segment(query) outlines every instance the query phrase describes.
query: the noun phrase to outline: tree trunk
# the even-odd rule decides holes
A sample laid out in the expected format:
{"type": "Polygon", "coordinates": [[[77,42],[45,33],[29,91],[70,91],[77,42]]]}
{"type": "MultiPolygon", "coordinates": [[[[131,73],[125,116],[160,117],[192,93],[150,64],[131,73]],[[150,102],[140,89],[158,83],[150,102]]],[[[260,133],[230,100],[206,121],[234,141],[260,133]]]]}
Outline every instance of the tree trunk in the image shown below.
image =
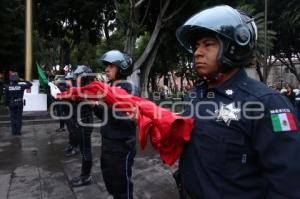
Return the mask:
{"type": "Polygon", "coordinates": [[[174,76],[174,71],[173,70],[171,71],[171,75],[174,85],[174,91],[177,92],[178,92],[178,87],[176,83],[175,74],[174,76]]]}
{"type": "Polygon", "coordinates": [[[157,75],[153,74],[150,76],[151,86],[152,92],[153,92],[157,91],[156,76],[157,75]]]}
{"type": "Polygon", "coordinates": [[[148,89],[147,88],[149,76],[151,69],[156,57],[156,55],[158,51],[160,44],[162,40],[160,39],[156,44],[154,48],[150,53],[147,60],[143,66],[141,70],[141,77],[140,81],[141,87],[141,96],[147,98],[149,97],[148,89]]]}
{"type": "Polygon", "coordinates": [[[61,45],[60,60],[61,65],[63,66],[69,64],[70,64],[70,58],[71,50],[70,45],[67,41],[63,40],[62,39],[61,45]]]}
{"type": "Polygon", "coordinates": [[[257,60],[256,65],[256,70],[258,74],[260,81],[263,82],[263,75],[260,69],[260,67],[261,67],[259,62],[257,60]]]}
{"type": "Polygon", "coordinates": [[[137,32],[136,27],[139,25],[135,23],[137,22],[136,18],[140,17],[139,16],[138,11],[140,9],[135,7],[135,3],[134,1],[130,1],[130,12],[129,25],[126,32],[126,38],[123,51],[126,52],[130,55],[132,55],[134,49],[137,36],[137,32]]]}
{"type": "Polygon", "coordinates": [[[149,55],[154,47],[158,38],[160,32],[163,26],[163,18],[166,12],[168,7],[170,4],[170,0],[167,0],[161,9],[156,21],[155,27],[152,33],[149,41],[145,49],[142,54],[135,63],[134,65],[134,69],[132,70],[136,70],[142,67],[142,66],[146,61],[147,60],[149,55]]]}
{"type": "Polygon", "coordinates": [[[146,61],[148,58],[148,57],[153,49],[154,46],[158,38],[158,36],[160,32],[162,25],[162,19],[159,18],[161,17],[158,17],[154,30],[148,43],[145,49],[142,54],[135,63],[134,66],[134,70],[136,70],[142,67],[142,66],[146,61]]]}
{"type": "Polygon", "coordinates": [[[183,71],[181,71],[180,78],[180,91],[182,92],[184,90],[183,85],[184,75],[183,71]]]}

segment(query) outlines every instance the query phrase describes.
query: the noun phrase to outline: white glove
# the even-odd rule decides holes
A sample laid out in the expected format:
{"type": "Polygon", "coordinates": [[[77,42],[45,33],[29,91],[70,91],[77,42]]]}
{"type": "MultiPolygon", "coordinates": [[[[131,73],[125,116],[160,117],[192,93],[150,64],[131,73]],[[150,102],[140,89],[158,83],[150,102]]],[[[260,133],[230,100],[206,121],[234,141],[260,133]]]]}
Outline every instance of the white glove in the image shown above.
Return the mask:
{"type": "Polygon", "coordinates": [[[52,97],[57,98],[57,94],[62,92],[60,90],[55,84],[54,84],[51,82],[48,83],[48,84],[50,87],[50,92],[52,96],[52,97]]]}
{"type": "Polygon", "coordinates": [[[282,94],[287,92],[287,89],[283,88],[280,90],[280,94],[281,92],[282,94]]]}

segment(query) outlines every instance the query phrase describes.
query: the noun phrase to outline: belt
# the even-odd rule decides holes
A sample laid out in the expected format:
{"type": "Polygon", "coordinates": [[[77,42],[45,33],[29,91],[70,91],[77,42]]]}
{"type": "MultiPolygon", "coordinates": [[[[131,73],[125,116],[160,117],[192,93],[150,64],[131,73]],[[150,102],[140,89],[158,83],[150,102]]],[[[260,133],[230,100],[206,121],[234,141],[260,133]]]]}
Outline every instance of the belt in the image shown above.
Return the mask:
{"type": "Polygon", "coordinates": [[[14,102],[18,102],[24,100],[20,98],[21,99],[13,99],[14,102]]]}
{"type": "Polygon", "coordinates": [[[135,150],[135,142],[131,142],[131,139],[126,139],[128,140],[122,139],[114,139],[106,138],[102,136],[102,149],[105,150],[105,149],[112,150],[122,151],[135,150]]]}

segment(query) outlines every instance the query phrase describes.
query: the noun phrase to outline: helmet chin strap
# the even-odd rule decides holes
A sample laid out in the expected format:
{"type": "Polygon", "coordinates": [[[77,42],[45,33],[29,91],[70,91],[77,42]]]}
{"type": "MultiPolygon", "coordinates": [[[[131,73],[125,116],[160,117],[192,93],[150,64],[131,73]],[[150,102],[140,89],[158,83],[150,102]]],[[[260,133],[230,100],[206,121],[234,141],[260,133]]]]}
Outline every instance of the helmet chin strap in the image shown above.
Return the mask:
{"type": "Polygon", "coordinates": [[[218,35],[215,35],[215,36],[218,41],[220,46],[219,51],[217,56],[218,64],[218,70],[215,72],[207,76],[203,76],[203,79],[208,83],[216,83],[223,82],[224,80],[224,72],[221,68],[221,61],[220,61],[222,57],[224,49],[224,44],[221,39],[220,39],[218,35]]]}

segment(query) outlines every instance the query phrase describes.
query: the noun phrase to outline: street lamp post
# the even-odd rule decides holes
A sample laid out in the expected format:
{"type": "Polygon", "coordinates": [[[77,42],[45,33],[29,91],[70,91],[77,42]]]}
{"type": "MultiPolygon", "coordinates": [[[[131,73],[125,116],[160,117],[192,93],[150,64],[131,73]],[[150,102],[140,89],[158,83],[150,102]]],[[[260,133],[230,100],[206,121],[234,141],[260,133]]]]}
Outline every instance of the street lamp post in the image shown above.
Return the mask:
{"type": "Polygon", "coordinates": [[[268,0],[265,0],[265,4],[264,21],[264,25],[265,23],[264,30],[264,60],[263,77],[264,81],[267,82],[267,72],[268,62],[267,64],[268,57],[267,40],[267,21],[268,5],[268,0]]]}
{"type": "Polygon", "coordinates": [[[25,0],[25,79],[27,80],[31,80],[32,66],[32,0],[25,0]]]}
{"type": "Polygon", "coordinates": [[[280,84],[281,89],[283,86],[283,76],[282,67],[282,63],[280,66],[281,71],[280,84]]]}

